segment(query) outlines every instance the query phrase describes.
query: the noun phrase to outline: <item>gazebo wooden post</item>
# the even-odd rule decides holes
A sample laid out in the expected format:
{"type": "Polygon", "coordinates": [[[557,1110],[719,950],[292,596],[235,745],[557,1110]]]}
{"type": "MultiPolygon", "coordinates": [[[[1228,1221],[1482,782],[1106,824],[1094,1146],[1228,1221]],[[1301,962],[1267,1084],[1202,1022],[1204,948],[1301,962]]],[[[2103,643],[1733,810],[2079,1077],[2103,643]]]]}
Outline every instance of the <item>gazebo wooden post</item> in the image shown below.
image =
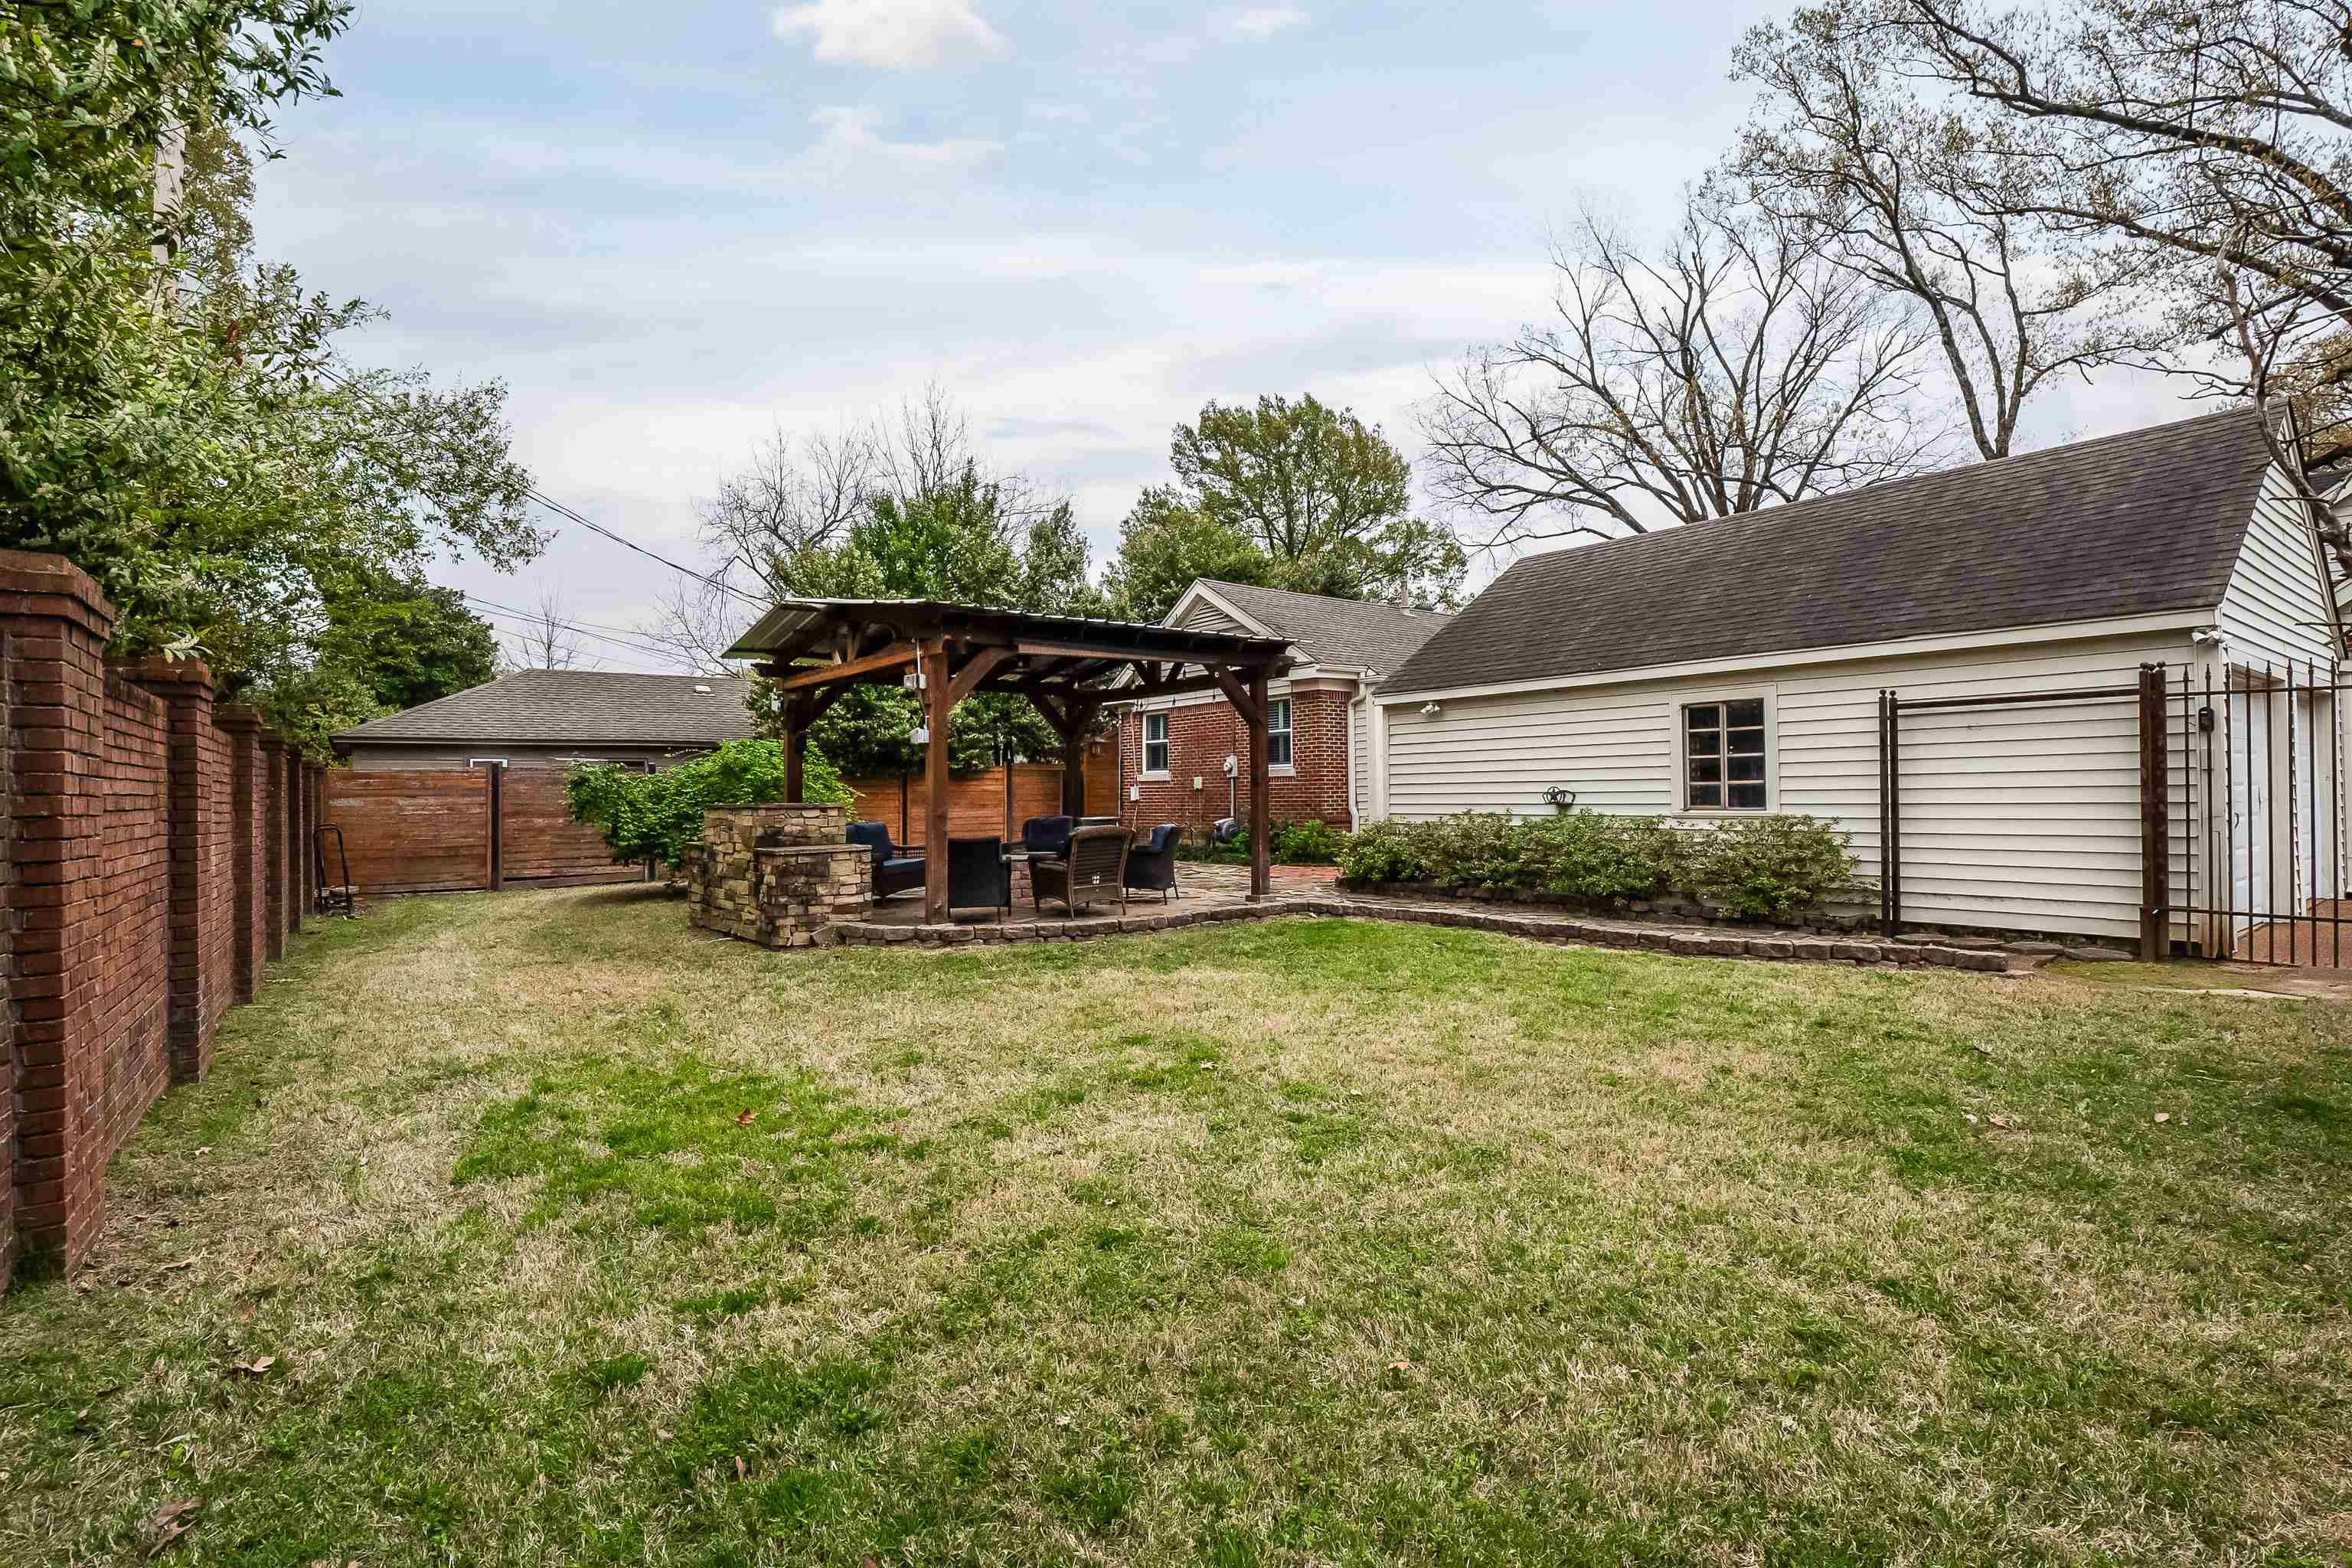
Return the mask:
{"type": "Polygon", "coordinates": [[[801,702],[795,698],[787,697],[782,704],[782,740],[785,773],[785,804],[803,804],[804,800],[804,759],[807,736],[800,719],[801,702]]]}
{"type": "Polygon", "coordinates": [[[1094,724],[1097,710],[1097,705],[1073,700],[1066,706],[1066,753],[1063,812],[1074,819],[1083,818],[1087,814],[1085,749],[1088,732],[1094,724]]]}
{"type": "Polygon", "coordinates": [[[1270,819],[1268,735],[1267,731],[1269,672],[1265,664],[1253,666],[1248,676],[1249,710],[1245,714],[1249,731],[1250,765],[1251,858],[1251,900],[1261,900],[1270,893],[1270,819]]]}
{"type": "Polygon", "coordinates": [[[945,921],[949,910],[948,854],[950,783],[949,773],[949,717],[952,702],[948,655],[944,638],[924,643],[918,660],[928,736],[926,749],[927,812],[925,855],[925,922],[945,921]]]}

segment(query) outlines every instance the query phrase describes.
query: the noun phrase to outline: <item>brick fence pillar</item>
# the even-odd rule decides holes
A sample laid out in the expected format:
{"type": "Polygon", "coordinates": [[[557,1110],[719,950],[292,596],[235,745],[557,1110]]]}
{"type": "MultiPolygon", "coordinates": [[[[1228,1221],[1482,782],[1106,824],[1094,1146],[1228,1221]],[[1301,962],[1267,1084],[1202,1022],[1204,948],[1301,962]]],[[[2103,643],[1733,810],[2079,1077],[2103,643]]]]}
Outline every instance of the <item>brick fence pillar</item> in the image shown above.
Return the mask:
{"type": "Polygon", "coordinates": [[[266,952],[266,847],[262,826],[268,803],[262,723],[257,711],[242,704],[225,704],[216,710],[216,721],[229,746],[231,787],[231,847],[234,995],[237,1003],[251,1002],[257,995],[266,952]]]}
{"type": "Polygon", "coordinates": [[[168,743],[167,826],[170,858],[167,1046],[173,1081],[199,1080],[210,1064],[212,1026],[226,1004],[215,998],[217,988],[234,985],[234,976],[211,973],[205,962],[217,944],[217,926],[230,911],[210,885],[229,826],[206,773],[216,765],[213,674],[202,662],[153,658],[122,672],[166,704],[168,743]]]}
{"type": "Polygon", "coordinates": [[[288,749],[279,738],[265,730],[261,738],[262,767],[258,830],[263,839],[264,891],[263,896],[263,956],[272,963],[283,957],[288,927],[287,891],[288,749]]]}
{"type": "Polygon", "coordinates": [[[93,1005],[102,949],[102,915],[91,892],[101,863],[107,645],[116,614],[89,577],[58,557],[0,550],[0,670],[4,670],[9,791],[6,805],[8,1094],[0,1097],[10,1169],[7,1246],[0,1268],[34,1253],[56,1258],[68,1270],[78,1264],[100,1226],[107,1143],[102,1111],[105,1045],[93,1005]]]}

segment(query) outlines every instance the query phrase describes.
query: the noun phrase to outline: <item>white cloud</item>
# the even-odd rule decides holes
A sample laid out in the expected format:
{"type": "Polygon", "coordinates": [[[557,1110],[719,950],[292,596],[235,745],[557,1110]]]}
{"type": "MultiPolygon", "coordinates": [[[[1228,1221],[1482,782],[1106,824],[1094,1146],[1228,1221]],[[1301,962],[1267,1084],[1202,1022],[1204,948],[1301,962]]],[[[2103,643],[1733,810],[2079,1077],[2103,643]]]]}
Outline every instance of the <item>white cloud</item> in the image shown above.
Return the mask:
{"type": "Polygon", "coordinates": [[[900,70],[933,66],[953,54],[971,52],[994,56],[1005,52],[1005,40],[963,0],[812,0],[808,4],[781,7],[773,14],[772,27],[779,37],[814,36],[813,55],[820,61],[860,64],[900,70]]]}
{"type": "Polygon", "coordinates": [[[1285,5],[1246,9],[1233,13],[1223,19],[1223,26],[1229,33],[1246,37],[1264,37],[1304,24],[1309,20],[1308,13],[1297,7],[1285,5]]]}
{"type": "Polygon", "coordinates": [[[976,138],[950,138],[932,142],[892,141],[880,134],[873,110],[854,107],[824,107],[812,111],[811,121],[823,129],[820,137],[803,157],[803,166],[824,174],[840,175],[880,166],[905,177],[916,177],[956,173],[993,158],[1003,151],[1001,142],[976,138]]]}

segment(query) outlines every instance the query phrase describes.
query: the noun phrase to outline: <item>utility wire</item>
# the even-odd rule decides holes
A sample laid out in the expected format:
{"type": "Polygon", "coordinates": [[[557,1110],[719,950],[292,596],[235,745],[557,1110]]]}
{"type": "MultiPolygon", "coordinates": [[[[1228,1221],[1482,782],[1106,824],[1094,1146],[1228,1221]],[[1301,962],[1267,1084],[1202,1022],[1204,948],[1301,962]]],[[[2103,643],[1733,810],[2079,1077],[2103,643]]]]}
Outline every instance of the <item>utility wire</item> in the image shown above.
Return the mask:
{"type": "MultiPolygon", "coordinates": [[[[765,610],[769,603],[738,588],[717,574],[699,572],[671,560],[631,540],[532,487],[525,487],[525,496],[557,515],[692,579],[765,610]]],[[[383,400],[371,390],[324,366],[312,366],[313,373],[336,385],[383,406],[383,400]]]]}

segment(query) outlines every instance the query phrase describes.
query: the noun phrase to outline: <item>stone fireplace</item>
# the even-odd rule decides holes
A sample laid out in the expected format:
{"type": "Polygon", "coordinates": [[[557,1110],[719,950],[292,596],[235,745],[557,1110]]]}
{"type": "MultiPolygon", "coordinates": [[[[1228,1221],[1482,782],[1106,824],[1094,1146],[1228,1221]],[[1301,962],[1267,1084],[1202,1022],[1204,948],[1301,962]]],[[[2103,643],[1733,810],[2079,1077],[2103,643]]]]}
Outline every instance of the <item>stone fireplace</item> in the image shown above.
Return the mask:
{"type": "Polygon", "coordinates": [[[810,946],[830,921],[862,919],[871,908],[871,851],[846,842],[847,810],[841,805],[769,804],[708,807],[701,837],[683,859],[691,925],[774,948],[810,946]]]}

